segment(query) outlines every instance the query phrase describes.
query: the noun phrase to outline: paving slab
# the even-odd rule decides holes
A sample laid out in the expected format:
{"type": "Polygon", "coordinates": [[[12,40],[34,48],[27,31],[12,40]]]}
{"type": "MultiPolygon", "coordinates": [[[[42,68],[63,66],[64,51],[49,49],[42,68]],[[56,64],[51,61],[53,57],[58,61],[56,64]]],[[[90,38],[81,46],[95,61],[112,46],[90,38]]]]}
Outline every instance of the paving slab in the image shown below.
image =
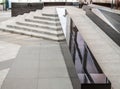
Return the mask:
{"type": "Polygon", "coordinates": [[[38,89],[73,89],[70,81],[69,78],[50,78],[48,79],[39,79],[38,85],[38,89]]]}

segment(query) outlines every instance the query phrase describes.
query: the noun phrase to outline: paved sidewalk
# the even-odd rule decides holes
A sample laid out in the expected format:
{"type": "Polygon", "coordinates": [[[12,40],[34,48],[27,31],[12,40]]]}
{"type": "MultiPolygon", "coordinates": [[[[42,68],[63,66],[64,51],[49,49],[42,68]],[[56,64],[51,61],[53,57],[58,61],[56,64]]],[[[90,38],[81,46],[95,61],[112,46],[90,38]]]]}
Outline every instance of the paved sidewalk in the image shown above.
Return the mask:
{"type": "Polygon", "coordinates": [[[72,89],[72,85],[68,74],[67,70],[62,53],[61,52],[60,47],[58,42],[54,42],[46,44],[46,42],[41,42],[41,44],[37,46],[35,45],[29,46],[25,46],[21,48],[17,56],[14,61],[10,70],[3,84],[1,89],[72,89]]]}
{"type": "Polygon", "coordinates": [[[0,11],[0,22],[2,22],[11,18],[11,10],[7,10],[9,11],[0,11]]]}

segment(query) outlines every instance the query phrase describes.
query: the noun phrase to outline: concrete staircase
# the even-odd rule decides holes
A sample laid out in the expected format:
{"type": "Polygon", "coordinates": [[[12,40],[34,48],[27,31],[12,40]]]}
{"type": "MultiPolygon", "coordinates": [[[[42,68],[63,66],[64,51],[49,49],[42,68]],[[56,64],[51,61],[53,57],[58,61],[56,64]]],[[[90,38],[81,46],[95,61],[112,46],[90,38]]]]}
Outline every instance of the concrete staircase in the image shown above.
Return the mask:
{"type": "Polygon", "coordinates": [[[26,13],[22,15],[16,16],[18,17],[13,17],[12,19],[5,21],[0,24],[0,30],[4,31],[11,32],[19,34],[31,36],[43,38],[56,41],[60,41],[65,40],[65,39],[62,29],[58,16],[56,12],[57,11],[55,11],[51,13],[49,13],[43,9],[44,10],[36,10],[35,12],[31,11],[30,13],[26,13]]]}

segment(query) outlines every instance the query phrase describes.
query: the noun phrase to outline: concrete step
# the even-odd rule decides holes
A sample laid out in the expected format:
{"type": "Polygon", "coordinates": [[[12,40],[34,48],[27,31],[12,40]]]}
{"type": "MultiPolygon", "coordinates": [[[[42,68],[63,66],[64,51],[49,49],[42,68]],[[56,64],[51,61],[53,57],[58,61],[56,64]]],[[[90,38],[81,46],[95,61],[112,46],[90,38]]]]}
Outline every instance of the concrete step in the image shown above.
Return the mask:
{"type": "Polygon", "coordinates": [[[39,29],[34,27],[24,26],[19,25],[15,24],[11,25],[13,24],[9,25],[7,25],[8,28],[19,29],[20,30],[24,30],[37,33],[44,34],[52,35],[56,36],[60,36],[64,35],[62,31],[61,29],[61,31],[57,31],[46,29],[39,29]]]}
{"type": "Polygon", "coordinates": [[[27,30],[23,30],[11,28],[4,26],[6,25],[1,25],[0,30],[8,32],[16,33],[19,34],[26,35],[30,36],[43,38],[56,41],[61,41],[65,40],[65,37],[63,36],[57,36],[45,34],[42,34],[34,32],[27,30]]]}
{"type": "Polygon", "coordinates": [[[1,30],[11,32],[19,34],[21,34],[37,37],[48,39],[52,40],[57,41],[65,40],[64,34],[63,33],[62,28],[59,21],[58,16],[56,13],[50,14],[42,13],[42,11],[40,10],[36,10],[38,11],[22,14],[24,15],[20,15],[16,17],[15,17],[12,19],[8,21],[1,23],[0,31],[1,30]]]}
{"type": "Polygon", "coordinates": [[[60,26],[55,26],[44,24],[45,25],[41,24],[31,23],[30,22],[20,21],[21,22],[17,22],[15,23],[20,25],[32,27],[43,29],[56,30],[54,31],[62,30],[62,27],[60,26]]]}
{"type": "Polygon", "coordinates": [[[18,15],[17,17],[13,17],[10,19],[2,22],[2,24],[7,24],[12,23],[17,21],[22,20],[26,17],[28,17],[28,15],[30,14],[26,13],[23,15],[18,15]]]}
{"type": "Polygon", "coordinates": [[[35,16],[42,16],[42,12],[41,9],[38,13],[38,11],[33,12],[29,12],[31,13],[27,16],[30,16],[25,18],[33,18],[35,16]]]}
{"type": "Polygon", "coordinates": [[[42,11],[42,15],[44,16],[53,17],[58,17],[58,15],[56,11],[56,7],[48,7],[50,8],[44,7],[42,11]],[[51,11],[51,9],[52,9],[52,10],[51,11]]]}
{"type": "Polygon", "coordinates": [[[33,18],[34,15],[42,16],[41,11],[40,9],[38,14],[38,11],[34,11],[36,12],[32,11],[29,13],[24,13],[23,15],[19,15],[15,17],[12,17],[11,19],[1,22],[5,24],[6,23],[7,23],[11,22],[9,23],[16,21],[18,21],[25,18],[33,18]]]}
{"type": "Polygon", "coordinates": [[[40,19],[42,20],[30,19],[25,19],[26,22],[30,22],[43,24],[51,25],[55,25],[56,26],[61,25],[59,21],[55,21],[47,20],[49,21],[44,20],[40,19]]]}
{"type": "Polygon", "coordinates": [[[29,18],[33,18],[34,14],[36,14],[36,12],[32,12],[28,13],[24,13],[23,15],[19,15],[15,17],[10,18],[12,19],[7,20],[7,22],[6,21],[2,23],[4,23],[13,22],[18,21],[22,19],[29,18]]]}
{"type": "Polygon", "coordinates": [[[33,16],[34,19],[46,20],[49,21],[47,20],[54,21],[59,21],[59,18],[58,17],[54,17],[42,16],[33,16]]]}

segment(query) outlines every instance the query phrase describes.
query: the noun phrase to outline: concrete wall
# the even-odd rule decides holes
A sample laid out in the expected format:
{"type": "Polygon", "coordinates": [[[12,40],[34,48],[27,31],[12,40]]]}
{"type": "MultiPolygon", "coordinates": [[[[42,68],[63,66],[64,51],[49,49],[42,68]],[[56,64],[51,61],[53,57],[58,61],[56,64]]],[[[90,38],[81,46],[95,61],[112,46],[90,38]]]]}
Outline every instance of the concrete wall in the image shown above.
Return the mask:
{"type": "MultiPolygon", "coordinates": [[[[92,1],[93,2],[106,3],[111,3],[112,1],[112,0],[86,0],[88,2],[92,1]]],[[[80,0],[78,1],[83,1],[84,3],[85,0],[80,0]]],[[[115,0],[113,0],[113,2],[115,2],[115,0]]]]}

